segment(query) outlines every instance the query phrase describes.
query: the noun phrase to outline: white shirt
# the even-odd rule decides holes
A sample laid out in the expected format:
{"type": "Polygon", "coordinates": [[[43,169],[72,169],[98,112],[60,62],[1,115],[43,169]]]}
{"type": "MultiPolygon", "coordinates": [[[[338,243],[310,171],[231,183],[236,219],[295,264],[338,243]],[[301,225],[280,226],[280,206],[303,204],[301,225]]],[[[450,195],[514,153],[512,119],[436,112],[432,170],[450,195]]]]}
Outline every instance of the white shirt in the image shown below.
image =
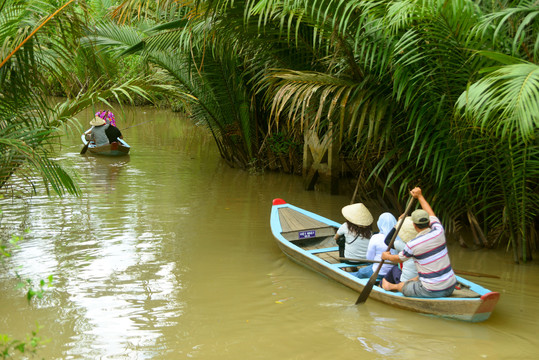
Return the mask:
{"type": "Polygon", "coordinates": [[[346,244],[345,245],[345,250],[344,255],[346,258],[361,259],[366,259],[366,255],[369,242],[369,239],[364,238],[359,235],[350,233],[346,222],[340,226],[337,232],[338,235],[344,235],[346,244]]]}

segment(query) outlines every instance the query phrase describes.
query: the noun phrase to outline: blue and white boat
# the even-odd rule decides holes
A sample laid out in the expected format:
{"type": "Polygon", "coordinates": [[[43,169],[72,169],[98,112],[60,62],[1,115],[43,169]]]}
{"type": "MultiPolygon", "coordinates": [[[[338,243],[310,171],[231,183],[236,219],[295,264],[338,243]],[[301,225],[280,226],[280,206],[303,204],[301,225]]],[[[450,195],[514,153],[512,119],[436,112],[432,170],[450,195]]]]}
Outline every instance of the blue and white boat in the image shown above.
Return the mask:
{"type": "Polygon", "coordinates": [[[116,139],[119,141],[108,144],[100,146],[96,146],[96,144],[91,141],[89,142],[86,138],[86,133],[81,134],[81,139],[84,145],[83,152],[82,150],[81,154],[88,152],[95,155],[112,156],[119,156],[128,155],[131,148],[123,139],[116,139]]]}
{"type": "MultiPolygon", "coordinates": [[[[271,229],[279,247],[289,258],[337,281],[360,293],[368,282],[369,278],[361,279],[356,277],[342,269],[352,265],[341,262],[335,241],[334,236],[340,224],[313,213],[289,204],[281,199],[274,199],[271,214],[271,229]]],[[[451,297],[437,298],[424,298],[406,297],[402,293],[387,291],[378,285],[374,285],[368,297],[396,307],[421,313],[472,322],[480,322],[488,319],[500,297],[499,292],[493,292],[457,275],[458,285],[451,297]]]]}

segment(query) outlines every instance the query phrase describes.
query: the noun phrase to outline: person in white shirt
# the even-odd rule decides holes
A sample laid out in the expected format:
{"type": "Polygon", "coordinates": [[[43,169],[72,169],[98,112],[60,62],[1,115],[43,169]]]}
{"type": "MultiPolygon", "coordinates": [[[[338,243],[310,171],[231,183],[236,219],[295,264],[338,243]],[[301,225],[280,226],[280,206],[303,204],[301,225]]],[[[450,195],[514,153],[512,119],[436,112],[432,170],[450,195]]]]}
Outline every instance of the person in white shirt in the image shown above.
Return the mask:
{"type": "MultiPolygon", "coordinates": [[[[414,261],[407,261],[403,263],[395,265],[388,271],[382,280],[382,287],[387,290],[391,290],[391,285],[388,283],[397,284],[400,282],[405,282],[418,276],[417,270],[414,261]]],[[[417,236],[417,232],[414,228],[412,218],[409,216],[405,218],[398,235],[394,242],[393,246],[396,254],[402,251],[407,243],[417,236]]],[[[388,236],[385,241],[385,245],[388,246],[392,237],[388,236]]],[[[394,228],[390,234],[393,236],[394,228]]]]}
{"type": "Polygon", "coordinates": [[[345,241],[344,258],[365,259],[370,238],[372,234],[371,225],[373,221],[373,218],[370,212],[364,204],[360,203],[344,206],[341,212],[347,221],[340,226],[335,235],[335,240],[344,235],[345,241]]]}

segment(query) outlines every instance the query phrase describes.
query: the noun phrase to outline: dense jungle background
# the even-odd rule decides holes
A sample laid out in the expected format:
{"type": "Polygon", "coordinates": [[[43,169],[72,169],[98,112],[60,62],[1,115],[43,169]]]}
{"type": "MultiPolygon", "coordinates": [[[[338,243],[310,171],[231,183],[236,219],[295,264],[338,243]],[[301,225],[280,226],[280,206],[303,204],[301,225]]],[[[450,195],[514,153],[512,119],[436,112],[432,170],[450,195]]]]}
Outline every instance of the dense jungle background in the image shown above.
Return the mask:
{"type": "MultiPolygon", "coordinates": [[[[0,188],[16,191],[9,181],[15,173],[33,187],[44,186],[54,195],[81,195],[76,174],[53,160],[52,154],[62,131],[80,132],[83,127],[76,115],[101,103],[120,110],[123,104],[165,106],[188,114],[192,121],[210,131],[221,157],[232,167],[256,173],[272,170],[301,174],[305,131],[314,131],[321,136],[330,133],[344,164],[341,175],[358,182],[361,199],[372,199],[398,210],[409,188],[419,184],[444,211],[442,220],[451,236],[464,244],[461,234],[471,232],[475,247],[505,247],[515,263],[530,261],[537,245],[539,190],[539,1],[406,0],[396,1],[329,0],[163,1],[124,0],[60,1],[1,0],[0,7],[0,188]],[[35,173],[44,180],[36,183],[35,173]]],[[[8,257],[10,240],[2,239],[2,252],[8,257]]]]}

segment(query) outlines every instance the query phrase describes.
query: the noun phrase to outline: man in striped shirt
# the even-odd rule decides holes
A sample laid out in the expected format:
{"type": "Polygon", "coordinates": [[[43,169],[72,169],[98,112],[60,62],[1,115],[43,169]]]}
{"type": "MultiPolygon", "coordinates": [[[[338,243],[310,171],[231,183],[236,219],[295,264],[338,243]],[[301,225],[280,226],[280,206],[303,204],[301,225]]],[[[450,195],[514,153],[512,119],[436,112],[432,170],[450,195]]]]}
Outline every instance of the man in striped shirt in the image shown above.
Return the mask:
{"type": "Polygon", "coordinates": [[[416,297],[446,297],[451,295],[456,285],[456,278],[450,264],[443,227],[429,204],[424,197],[420,188],[416,187],[411,191],[411,195],[418,200],[422,208],[414,211],[411,216],[415,229],[418,233],[416,237],[407,243],[404,249],[397,255],[393,255],[388,252],[382,253],[382,259],[400,263],[411,259],[415,262],[418,272],[418,277],[403,283],[395,284],[383,282],[383,289],[401,291],[405,296],[416,297]]]}

